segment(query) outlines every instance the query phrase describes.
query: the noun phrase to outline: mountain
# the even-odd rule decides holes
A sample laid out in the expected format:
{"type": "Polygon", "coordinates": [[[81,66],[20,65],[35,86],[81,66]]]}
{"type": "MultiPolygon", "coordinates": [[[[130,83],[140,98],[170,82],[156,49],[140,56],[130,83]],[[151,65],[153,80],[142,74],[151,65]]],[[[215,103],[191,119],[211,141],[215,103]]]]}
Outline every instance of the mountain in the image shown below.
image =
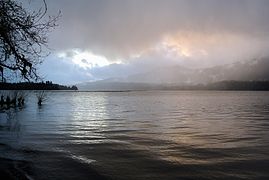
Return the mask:
{"type": "Polygon", "coordinates": [[[84,91],[84,90],[87,91],[87,90],[92,91],[120,91],[139,90],[143,90],[154,89],[158,86],[156,85],[147,83],[143,83],[125,82],[115,82],[107,80],[103,80],[99,81],[86,83],[81,83],[77,85],[79,89],[79,90],[84,91]]]}
{"type": "Polygon", "coordinates": [[[200,76],[205,78],[204,80],[208,82],[213,82],[226,80],[247,81],[262,81],[269,80],[269,70],[268,72],[269,64],[269,58],[262,58],[260,59],[255,59],[250,61],[240,62],[223,66],[220,66],[209,68],[202,70],[200,76]]]}
{"type": "Polygon", "coordinates": [[[192,86],[200,84],[211,84],[216,82],[229,81],[269,81],[269,57],[266,58],[254,59],[249,61],[239,62],[231,64],[211,67],[207,68],[199,69],[194,69],[177,66],[170,67],[156,68],[144,73],[133,74],[128,76],[125,78],[112,78],[94,82],[83,83],[77,85],[80,90],[92,90],[96,91],[101,90],[133,90],[156,89],[160,89],[165,87],[178,86],[192,86]]]}
{"type": "Polygon", "coordinates": [[[198,69],[194,69],[186,68],[178,66],[165,68],[156,69],[152,71],[142,74],[135,74],[127,77],[127,82],[134,82],[153,83],[157,83],[161,84],[165,83],[188,84],[197,84],[201,83],[205,84],[219,81],[230,80],[244,81],[255,80],[269,80],[269,58],[262,58],[258,60],[256,59],[250,61],[240,62],[235,63],[226,65],[210,67],[211,68],[198,69]]]}

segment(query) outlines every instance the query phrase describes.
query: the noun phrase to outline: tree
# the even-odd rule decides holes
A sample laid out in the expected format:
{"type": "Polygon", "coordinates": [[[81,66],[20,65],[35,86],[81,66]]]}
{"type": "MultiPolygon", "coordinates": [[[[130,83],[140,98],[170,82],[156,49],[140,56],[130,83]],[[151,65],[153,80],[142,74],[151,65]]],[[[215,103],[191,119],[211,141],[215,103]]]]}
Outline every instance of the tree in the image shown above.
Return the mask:
{"type": "Polygon", "coordinates": [[[39,78],[37,71],[37,65],[41,63],[48,54],[44,52],[44,48],[48,49],[47,45],[48,41],[47,35],[49,31],[58,25],[56,23],[60,15],[60,13],[56,16],[50,16],[46,17],[47,11],[47,3],[43,0],[45,6],[36,11],[30,11],[25,9],[22,4],[15,0],[0,0],[0,70],[3,82],[5,80],[5,76],[10,72],[13,74],[18,74],[24,79],[29,80],[27,81],[33,80],[37,81],[39,78]]]}

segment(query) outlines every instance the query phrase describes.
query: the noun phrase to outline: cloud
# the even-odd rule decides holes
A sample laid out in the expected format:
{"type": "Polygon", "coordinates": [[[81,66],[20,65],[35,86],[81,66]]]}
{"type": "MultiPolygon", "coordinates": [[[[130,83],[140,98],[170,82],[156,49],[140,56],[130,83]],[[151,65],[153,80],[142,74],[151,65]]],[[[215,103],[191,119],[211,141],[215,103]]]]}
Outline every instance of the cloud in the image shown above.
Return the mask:
{"type": "MultiPolygon", "coordinates": [[[[121,0],[114,1],[106,0],[81,0],[77,1],[69,0],[47,0],[49,15],[57,14],[60,9],[62,13],[59,25],[49,36],[50,47],[55,50],[53,56],[49,57],[41,67],[43,73],[47,75],[48,79],[54,79],[60,82],[78,82],[115,77],[127,77],[128,75],[146,72],[166,66],[183,66],[191,68],[207,67],[267,56],[269,55],[269,0],[227,0],[223,1],[209,0],[121,0]],[[63,56],[58,56],[61,52],[63,56]]],[[[33,2],[36,6],[40,5],[37,0],[33,2]]]]}
{"type": "Polygon", "coordinates": [[[90,0],[82,0],[78,1],[66,0],[52,1],[54,0],[48,0],[49,8],[54,7],[50,10],[61,9],[63,18],[59,21],[60,25],[54,32],[51,39],[53,46],[57,49],[67,49],[78,48],[84,50],[91,50],[93,53],[106,56],[109,60],[122,59],[127,59],[131,56],[151,48],[163,40],[166,35],[172,36],[182,34],[183,37],[185,31],[190,33],[189,39],[193,35],[202,34],[207,36],[211,34],[229,34],[243,36],[245,39],[254,37],[262,40],[263,38],[268,37],[269,31],[269,26],[268,22],[269,14],[269,1],[263,0],[251,1],[253,0],[229,0],[225,1],[205,0],[200,1],[184,0],[134,0],[122,0],[112,1],[100,0],[96,1],[90,0]]]}
{"type": "Polygon", "coordinates": [[[49,80],[55,82],[53,83],[66,84],[75,84],[79,82],[89,81],[94,80],[96,80],[89,71],[89,70],[82,67],[76,64],[75,64],[67,58],[63,58],[56,56],[49,56],[45,62],[39,67],[39,71],[41,76],[45,80],[49,80]]]}

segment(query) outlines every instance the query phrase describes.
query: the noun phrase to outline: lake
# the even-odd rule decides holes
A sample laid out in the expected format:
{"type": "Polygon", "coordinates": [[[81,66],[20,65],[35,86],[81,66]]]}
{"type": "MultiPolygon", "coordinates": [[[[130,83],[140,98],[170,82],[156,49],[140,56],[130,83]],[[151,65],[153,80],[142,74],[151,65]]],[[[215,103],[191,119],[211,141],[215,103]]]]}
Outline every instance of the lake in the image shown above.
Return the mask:
{"type": "Polygon", "coordinates": [[[47,92],[48,98],[41,107],[37,107],[37,100],[34,93],[29,93],[25,107],[21,109],[13,109],[0,113],[0,163],[9,164],[6,171],[19,179],[155,179],[269,179],[269,92],[227,91],[141,91],[119,92],[68,92],[56,91],[54,92],[47,92]]]}

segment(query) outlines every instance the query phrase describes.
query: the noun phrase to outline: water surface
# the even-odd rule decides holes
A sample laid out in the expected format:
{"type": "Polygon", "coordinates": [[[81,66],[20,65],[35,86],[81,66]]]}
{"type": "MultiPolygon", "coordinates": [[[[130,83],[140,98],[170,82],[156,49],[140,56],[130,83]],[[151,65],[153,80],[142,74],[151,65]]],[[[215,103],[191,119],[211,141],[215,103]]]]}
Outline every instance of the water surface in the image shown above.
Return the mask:
{"type": "Polygon", "coordinates": [[[41,108],[36,105],[36,98],[34,94],[29,94],[25,108],[0,113],[0,158],[13,159],[15,168],[26,174],[29,179],[181,179],[269,179],[269,92],[198,91],[134,91],[132,92],[48,92],[49,98],[41,108]]]}

